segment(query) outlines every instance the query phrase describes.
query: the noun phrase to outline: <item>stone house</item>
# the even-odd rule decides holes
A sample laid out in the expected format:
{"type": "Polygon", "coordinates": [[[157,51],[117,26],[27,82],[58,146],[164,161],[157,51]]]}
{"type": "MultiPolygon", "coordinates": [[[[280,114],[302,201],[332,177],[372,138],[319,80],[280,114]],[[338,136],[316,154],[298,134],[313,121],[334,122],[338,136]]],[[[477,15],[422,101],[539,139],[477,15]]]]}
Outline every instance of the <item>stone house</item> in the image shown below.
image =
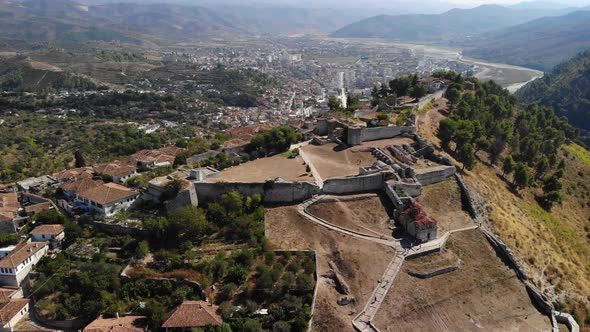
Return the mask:
{"type": "Polygon", "coordinates": [[[134,205],[139,195],[138,192],[118,184],[114,183],[107,183],[76,194],[76,201],[74,205],[74,208],[96,213],[107,217],[115,215],[117,212],[126,210],[134,205]]]}
{"type": "Polygon", "coordinates": [[[400,215],[400,221],[407,232],[413,237],[422,243],[434,240],[437,238],[437,234],[438,224],[436,220],[427,214],[419,204],[414,203],[400,215]]]}
{"type": "Polygon", "coordinates": [[[65,226],[58,224],[53,225],[47,224],[49,225],[41,225],[32,230],[30,234],[32,242],[44,242],[48,241],[51,249],[55,249],[59,247],[63,241],[65,237],[65,226]]]}
{"type": "Polygon", "coordinates": [[[221,316],[217,314],[218,306],[212,305],[204,301],[184,301],[171,313],[167,320],[163,323],[162,327],[167,331],[191,331],[191,329],[212,326],[218,326],[222,324],[223,320],[221,316]]]}
{"type": "Polygon", "coordinates": [[[47,252],[49,248],[48,242],[25,242],[20,244],[5,257],[0,260],[0,285],[7,286],[20,287],[21,283],[27,278],[30,271],[47,252]]]}

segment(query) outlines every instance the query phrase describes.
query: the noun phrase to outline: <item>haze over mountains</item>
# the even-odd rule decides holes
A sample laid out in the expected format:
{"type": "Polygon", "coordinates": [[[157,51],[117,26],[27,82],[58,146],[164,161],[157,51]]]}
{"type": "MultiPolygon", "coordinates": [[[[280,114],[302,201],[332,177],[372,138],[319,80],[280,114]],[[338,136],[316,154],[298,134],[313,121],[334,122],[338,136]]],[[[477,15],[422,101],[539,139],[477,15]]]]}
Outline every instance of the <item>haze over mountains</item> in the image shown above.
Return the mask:
{"type": "Polygon", "coordinates": [[[484,5],[467,9],[455,8],[439,14],[424,14],[452,7],[449,3],[430,1],[418,8],[415,4],[404,0],[392,3],[376,0],[361,4],[353,1],[331,1],[309,2],[257,0],[249,2],[234,0],[143,0],[84,0],[80,3],[68,0],[0,0],[0,38],[11,40],[46,41],[61,43],[82,43],[90,40],[117,41],[136,44],[154,43],[161,44],[194,40],[201,38],[230,36],[234,37],[281,34],[330,33],[332,37],[355,38],[379,38],[413,42],[439,43],[464,48],[467,55],[483,59],[525,66],[545,70],[585,49],[590,48],[590,7],[573,7],[565,3],[539,2],[526,2],[513,5],[484,5]],[[377,13],[405,13],[419,10],[422,14],[386,15],[373,16],[377,13]]]}
{"type": "Polygon", "coordinates": [[[382,15],[373,17],[354,23],[336,31],[331,36],[336,37],[375,38],[394,39],[408,41],[444,41],[453,40],[458,37],[471,36],[475,34],[516,25],[535,19],[548,16],[556,16],[568,13],[575,9],[564,8],[554,9],[538,9],[534,8],[520,9],[515,9],[497,5],[483,5],[472,9],[453,9],[442,14],[434,15],[415,14],[411,15],[382,15]]]}

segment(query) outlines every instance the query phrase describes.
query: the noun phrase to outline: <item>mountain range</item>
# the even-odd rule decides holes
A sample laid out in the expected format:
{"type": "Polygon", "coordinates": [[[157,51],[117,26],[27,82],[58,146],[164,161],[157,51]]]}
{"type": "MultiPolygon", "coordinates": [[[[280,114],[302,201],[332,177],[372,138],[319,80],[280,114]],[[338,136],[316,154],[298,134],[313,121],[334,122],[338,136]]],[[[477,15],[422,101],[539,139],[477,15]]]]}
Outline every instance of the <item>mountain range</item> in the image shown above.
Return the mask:
{"type": "Polygon", "coordinates": [[[469,9],[453,9],[441,14],[433,15],[416,14],[412,15],[381,15],[365,19],[342,28],[332,33],[331,36],[345,38],[378,38],[408,41],[451,41],[498,29],[521,24],[542,17],[563,15],[574,10],[569,8],[546,9],[526,8],[528,9],[512,8],[496,5],[484,5],[469,9]]]}
{"type": "Polygon", "coordinates": [[[519,25],[484,34],[478,38],[462,45],[466,48],[464,54],[476,58],[528,67],[546,71],[564,60],[572,57],[583,50],[590,49],[590,11],[583,10],[556,17],[548,17],[535,20],[519,25]]]}
{"type": "Polygon", "coordinates": [[[191,40],[209,36],[291,33],[304,33],[322,31],[331,31],[363,17],[361,13],[336,10],[302,9],[287,7],[272,7],[218,6],[214,8],[207,7],[169,4],[110,3],[96,5],[85,5],[67,0],[26,0],[22,1],[0,0],[0,28],[3,38],[9,39],[71,42],[95,39],[100,40],[119,40],[127,42],[141,43],[146,40],[159,42],[191,40]]]}

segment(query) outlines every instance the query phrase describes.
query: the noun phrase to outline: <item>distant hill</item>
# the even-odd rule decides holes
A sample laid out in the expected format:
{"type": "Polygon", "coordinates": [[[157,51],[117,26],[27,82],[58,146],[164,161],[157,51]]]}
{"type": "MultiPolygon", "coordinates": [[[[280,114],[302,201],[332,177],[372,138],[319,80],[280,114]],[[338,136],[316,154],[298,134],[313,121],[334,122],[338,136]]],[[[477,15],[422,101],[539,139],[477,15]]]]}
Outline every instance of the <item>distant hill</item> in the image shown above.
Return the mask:
{"type": "Polygon", "coordinates": [[[68,0],[30,0],[16,1],[0,0],[0,30],[3,38],[9,39],[43,41],[72,42],[78,43],[90,40],[117,41],[129,43],[183,41],[212,36],[290,33],[328,31],[362,18],[362,14],[337,10],[304,9],[275,7],[219,6],[212,8],[196,6],[169,4],[113,3],[97,5],[84,5],[68,0]]]}
{"type": "Polygon", "coordinates": [[[349,25],[333,33],[332,37],[357,38],[377,38],[394,39],[410,41],[438,41],[453,40],[459,37],[471,36],[496,29],[517,25],[541,17],[553,15],[560,15],[570,10],[564,9],[536,10],[525,10],[513,9],[497,5],[484,5],[470,9],[454,9],[438,15],[402,15],[396,16],[384,15],[372,17],[349,25]]]}
{"type": "Polygon", "coordinates": [[[470,44],[466,45],[465,55],[487,60],[513,64],[547,71],[557,64],[590,47],[590,11],[577,11],[563,16],[542,18],[526,23],[485,34],[470,44]]]}
{"type": "Polygon", "coordinates": [[[552,72],[543,77],[528,84],[518,91],[517,95],[523,103],[529,103],[536,102],[542,105],[553,108],[556,113],[567,117],[572,125],[590,132],[590,51],[586,51],[579,54],[570,60],[563,63],[555,67],[552,72]]]}

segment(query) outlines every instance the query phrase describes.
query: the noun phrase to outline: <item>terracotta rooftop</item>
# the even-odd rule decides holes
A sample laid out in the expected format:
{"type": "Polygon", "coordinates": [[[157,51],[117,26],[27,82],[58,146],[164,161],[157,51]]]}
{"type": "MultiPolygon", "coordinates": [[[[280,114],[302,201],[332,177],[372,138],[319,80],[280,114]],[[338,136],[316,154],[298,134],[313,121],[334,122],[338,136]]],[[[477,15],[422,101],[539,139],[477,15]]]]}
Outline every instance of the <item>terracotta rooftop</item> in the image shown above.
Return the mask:
{"type": "Polygon", "coordinates": [[[166,154],[158,150],[141,150],[130,156],[130,159],[143,163],[149,163],[153,162],[155,163],[174,162],[176,158],[174,155],[166,154]]]}
{"type": "Polygon", "coordinates": [[[12,299],[3,304],[0,308],[0,327],[5,325],[24,308],[28,305],[29,301],[28,299],[12,299]]]}
{"type": "Polygon", "coordinates": [[[79,180],[73,180],[66,182],[59,187],[63,190],[76,193],[85,191],[103,184],[105,183],[101,180],[94,180],[91,178],[86,178],[79,180]]]}
{"type": "Polygon", "coordinates": [[[10,300],[18,290],[19,289],[7,288],[2,287],[1,289],[0,287],[0,303],[4,303],[10,301],[10,300]]]}
{"type": "Polygon", "coordinates": [[[107,175],[113,177],[119,177],[129,175],[133,173],[137,170],[137,167],[129,164],[117,163],[108,163],[104,164],[99,164],[94,166],[95,173],[107,175]]]}
{"type": "Polygon", "coordinates": [[[83,329],[83,332],[142,332],[146,329],[139,327],[144,324],[146,317],[142,316],[125,316],[117,318],[105,318],[102,316],[100,316],[83,329]]]}
{"type": "Polygon", "coordinates": [[[43,202],[37,204],[25,206],[25,211],[28,215],[32,215],[46,210],[50,210],[53,206],[50,202],[43,202]]]}
{"type": "Polygon", "coordinates": [[[14,191],[9,193],[0,193],[0,220],[5,219],[10,220],[16,217],[20,205],[18,201],[18,196],[14,191]]]}
{"type": "Polygon", "coordinates": [[[82,168],[78,168],[66,170],[52,174],[51,177],[59,181],[61,181],[73,179],[92,178],[92,168],[90,167],[84,167],[82,168]]]}
{"type": "Polygon", "coordinates": [[[157,150],[160,152],[164,154],[173,156],[177,156],[181,153],[185,151],[185,149],[172,145],[164,147],[163,147],[157,150]]]}
{"type": "Polygon", "coordinates": [[[411,219],[413,223],[422,226],[436,226],[438,221],[426,213],[420,204],[414,203],[411,207],[407,209],[403,212],[402,217],[409,218],[411,219]]]}
{"type": "Polygon", "coordinates": [[[139,193],[124,186],[113,183],[107,183],[87,190],[78,194],[78,196],[85,198],[96,203],[103,204],[107,204],[115,202],[131,197],[137,196],[139,193]]]}
{"type": "Polygon", "coordinates": [[[204,301],[185,301],[173,311],[169,318],[163,323],[162,328],[201,327],[212,325],[217,326],[223,323],[221,316],[216,313],[219,306],[211,305],[204,301]]]}
{"type": "Polygon", "coordinates": [[[30,234],[33,235],[57,235],[63,232],[64,232],[65,228],[63,225],[59,224],[49,224],[45,225],[41,225],[36,227],[32,230],[30,234]]]}
{"type": "Polygon", "coordinates": [[[25,242],[20,244],[8,255],[0,260],[0,267],[5,268],[15,268],[24,261],[31,256],[42,249],[47,246],[47,242],[25,242]]]}

